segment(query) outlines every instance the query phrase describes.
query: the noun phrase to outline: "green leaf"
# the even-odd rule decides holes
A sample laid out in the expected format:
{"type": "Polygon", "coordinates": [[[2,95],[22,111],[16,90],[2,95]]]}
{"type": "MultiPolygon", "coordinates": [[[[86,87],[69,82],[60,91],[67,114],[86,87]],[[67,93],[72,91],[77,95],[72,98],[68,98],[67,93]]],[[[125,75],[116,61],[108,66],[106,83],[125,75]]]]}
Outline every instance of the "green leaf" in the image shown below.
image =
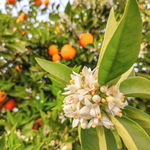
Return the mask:
{"type": "Polygon", "coordinates": [[[23,47],[25,46],[23,46],[18,43],[12,42],[13,43],[6,44],[7,49],[8,48],[11,48],[17,50],[19,52],[25,52],[26,49],[23,47]]]}
{"type": "Polygon", "coordinates": [[[121,77],[117,83],[117,85],[127,78],[128,78],[128,77],[134,69],[134,66],[132,66],[128,71],[121,75],[121,77]]]}
{"type": "Polygon", "coordinates": [[[44,69],[50,73],[59,80],[63,83],[66,84],[68,84],[70,80],[71,79],[70,74],[72,74],[72,70],[63,64],[59,63],[57,63],[53,62],[38,58],[35,58],[39,65],[44,69]]]}
{"type": "Polygon", "coordinates": [[[13,85],[14,87],[14,83],[5,83],[7,84],[3,85],[3,87],[1,87],[2,92],[4,90],[9,90],[13,85]]]}
{"type": "Polygon", "coordinates": [[[104,39],[101,50],[100,49],[100,53],[98,61],[97,66],[100,66],[101,62],[103,57],[108,44],[109,44],[110,41],[117,27],[117,22],[114,15],[114,9],[112,8],[110,12],[106,27],[105,36],[104,34],[104,39]]]}
{"type": "Polygon", "coordinates": [[[149,135],[150,137],[150,116],[142,111],[133,107],[129,106],[126,106],[123,110],[123,114],[127,116],[127,117],[131,119],[140,125],[149,135]]]}
{"type": "Polygon", "coordinates": [[[73,71],[77,73],[79,73],[79,71],[80,71],[82,66],[80,64],[80,66],[73,68],[73,71]]]}
{"type": "Polygon", "coordinates": [[[128,0],[124,15],[110,41],[103,56],[102,60],[100,64],[99,73],[99,78],[98,76],[99,83],[101,86],[107,83],[113,79],[118,77],[128,70],[131,67],[138,57],[139,52],[140,50],[140,46],[142,31],[142,22],[138,5],[136,1],[137,0],[128,0]]]}
{"type": "Polygon", "coordinates": [[[8,138],[8,145],[9,149],[15,148],[15,150],[25,150],[25,147],[23,143],[20,139],[15,133],[11,132],[11,133],[8,138]],[[16,147],[17,143],[19,145],[20,143],[20,146],[18,147],[16,147]]]}
{"type": "Polygon", "coordinates": [[[32,150],[39,150],[43,144],[44,143],[40,143],[38,144],[31,149],[32,150]]]}
{"type": "Polygon", "coordinates": [[[66,7],[64,12],[69,15],[71,12],[71,5],[69,1],[66,7]]]}
{"type": "Polygon", "coordinates": [[[59,15],[57,14],[53,14],[49,16],[49,19],[53,21],[56,21],[60,19],[59,15]]]}
{"type": "Polygon", "coordinates": [[[5,149],[6,145],[6,137],[4,133],[1,139],[0,137],[0,150],[1,150],[5,149]]]}
{"type": "Polygon", "coordinates": [[[121,83],[119,88],[122,93],[126,96],[133,97],[148,98],[150,98],[150,80],[147,79],[142,77],[131,77],[125,80],[121,83]],[[141,85],[143,86],[140,86],[141,85]]]}
{"type": "Polygon", "coordinates": [[[94,128],[86,129],[82,129],[81,127],[81,140],[82,150],[99,150],[99,141],[96,129],[94,128]]]}
{"type": "Polygon", "coordinates": [[[149,150],[150,144],[150,139],[148,135],[144,130],[142,127],[132,120],[124,116],[120,118],[121,117],[115,117],[110,114],[108,114],[109,117],[115,126],[117,130],[118,133],[122,139],[124,143],[127,148],[127,149],[132,150],[149,150]]]}
{"type": "Polygon", "coordinates": [[[8,109],[7,114],[7,121],[12,123],[12,124],[16,123],[14,121],[14,119],[12,115],[8,109]]]}
{"type": "Polygon", "coordinates": [[[117,147],[115,139],[110,129],[106,129],[106,128],[102,126],[98,126],[97,129],[97,133],[99,138],[99,142],[100,150],[111,150],[109,149],[113,150],[117,150],[117,147]]]}

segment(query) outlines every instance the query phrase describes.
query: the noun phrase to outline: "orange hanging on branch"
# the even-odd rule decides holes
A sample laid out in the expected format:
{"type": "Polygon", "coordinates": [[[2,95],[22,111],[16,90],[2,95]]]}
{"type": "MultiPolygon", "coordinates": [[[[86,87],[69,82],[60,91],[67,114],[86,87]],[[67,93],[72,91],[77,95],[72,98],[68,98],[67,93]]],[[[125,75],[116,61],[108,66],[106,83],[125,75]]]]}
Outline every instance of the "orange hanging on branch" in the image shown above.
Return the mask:
{"type": "Polygon", "coordinates": [[[79,40],[80,47],[81,45],[84,49],[86,45],[89,44],[93,43],[94,39],[92,35],[93,34],[87,33],[83,33],[85,34],[82,34],[79,40]]]}
{"type": "Polygon", "coordinates": [[[15,107],[15,101],[12,99],[11,99],[7,101],[3,107],[4,108],[7,110],[11,110],[10,111],[15,107]]]}
{"type": "Polygon", "coordinates": [[[5,94],[5,91],[0,91],[0,102],[4,101],[7,95],[3,95],[5,94]]]}
{"type": "Polygon", "coordinates": [[[44,3],[46,6],[49,4],[49,0],[45,0],[44,3]]]}
{"type": "Polygon", "coordinates": [[[57,62],[61,60],[61,56],[57,53],[55,53],[52,57],[52,61],[55,62],[57,62]]]}
{"type": "Polygon", "coordinates": [[[7,0],[8,3],[14,5],[16,2],[16,0],[7,0]]]}
{"type": "Polygon", "coordinates": [[[51,45],[49,48],[48,52],[50,56],[52,56],[57,53],[59,53],[58,46],[56,45],[51,45]]]}
{"type": "Polygon", "coordinates": [[[40,5],[38,6],[42,5],[42,0],[35,0],[35,5],[40,5]]]}
{"type": "Polygon", "coordinates": [[[63,46],[61,50],[61,55],[64,59],[69,60],[70,60],[76,56],[76,51],[71,45],[67,44],[63,46]]]}

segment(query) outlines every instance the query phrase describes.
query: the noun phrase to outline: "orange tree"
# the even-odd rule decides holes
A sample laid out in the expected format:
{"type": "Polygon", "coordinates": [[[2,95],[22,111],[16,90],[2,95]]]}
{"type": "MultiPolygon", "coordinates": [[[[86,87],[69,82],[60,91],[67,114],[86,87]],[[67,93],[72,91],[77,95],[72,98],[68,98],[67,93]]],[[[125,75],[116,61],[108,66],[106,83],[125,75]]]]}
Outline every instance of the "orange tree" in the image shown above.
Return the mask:
{"type": "Polygon", "coordinates": [[[12,148],[17,144],[22,144],[18,149],[24,149],[26,146],[29,150],[37,144],[38,144],[44,148],[49,148],[56,149],[64,146],[64,144],[75,149],[79,149],[80,146],[77,135],[77,129],[72,129],[69,120],[64,117],[62,113],[63,96],[61,94],[63,90],[63,85],[52,76],[46,73],[35,61],[35,57],[39,57],[48,60],[59,61],[64,64],[67,65],[76,72],[80,71],[80,67],[73,67],[76,66],[85,65],[93,69],[97,62],[98,57],[105,30],[106,23],[111,6],[114,6],[117,20],[119,20],[122,15],[124,9],[125,3],[124,1],[115,1],[115,3],[94,1],[75,1],[72,5],[68,3],[65,8],[64,12],[59,12],[60,5],[50,4],[46,0],[41,8],[42,0],[29,0],[29,10],[26,10],[26,6],[23,6],[16,17],[12,17],[12,7],[17,10],[17,6],[22,0],[14,1],[7,1],[5,8],[7,12],[7,14],[0,13],[0,57],[0,92],[6,91],[2,96],[6,98],[0,103],[0,113],[1,117],[0,124],[0,133],[1,137],[0,142],[7,143],[1,146],[12,148]],[[38,21],[37,19],[38,13],[47,14],[50,18],[46,21],[38,21]],[[12,98],[15,102],[15,106],[12,110],[6,110],[6,105],[12,98]],[[59,48],[54,55],[50,53],[50,46],[55,45],[59,48]],[[87,36],[87,40],[82,39],[84,33],[90,33],[93,37],[91,41],[87,36]],[[70,49],[67,49],[68,52],[64,52],[64,45],[69,44],[70,49]],[[38,118],[42,118],[44,125],[41,125],[37,120],[38,118]],[[79,41],[86,41],[84,47],[79,41]],[[11,139],[14,139],[13,144],[11,143],[11,139]],[[65,122],[62,125],[61,122],[65,122]],[[8,136],[8,142],[6,140],[8,136]]]}

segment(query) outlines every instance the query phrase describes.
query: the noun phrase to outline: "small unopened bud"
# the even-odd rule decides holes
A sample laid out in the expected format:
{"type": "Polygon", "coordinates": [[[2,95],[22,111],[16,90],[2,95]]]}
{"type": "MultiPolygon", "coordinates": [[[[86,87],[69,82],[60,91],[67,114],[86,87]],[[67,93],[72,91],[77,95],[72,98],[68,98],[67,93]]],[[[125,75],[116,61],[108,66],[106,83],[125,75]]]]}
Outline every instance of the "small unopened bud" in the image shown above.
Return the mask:
{"type": "Polygon", "coordinates": [[[92,98],[92,95],[88,94],[84,96],[89,100],[90,102],[92,98]]]}
{"type": "Polygon", "coordinates": [[[122,113],[118,113],[117,116],[122,117],[122,113]]]}
{"type": "Polygon", "coordinates": [[[109,97],[106,97],[107,102],[115,102],[115,98],[111,96],[107,96],[109,97]]]}
{"type": "Polygon", "coordinates": [[[81,123],[81,127],[84,129],[86,129],[88,124],[88,122],[85,118],[81,123]]]}
{"type": "Polygon", "coordinates": [[[107,87],[106,86],[102,86],[101,85],[100,90],[102,93],[106,93],[107,91],[107,87]]]}
{"type": "Polygon", "coordinates": [[[99,103],[101,99],[99,95],[94,95],[93,98],[92,98],[94,102],[99,103]]]}

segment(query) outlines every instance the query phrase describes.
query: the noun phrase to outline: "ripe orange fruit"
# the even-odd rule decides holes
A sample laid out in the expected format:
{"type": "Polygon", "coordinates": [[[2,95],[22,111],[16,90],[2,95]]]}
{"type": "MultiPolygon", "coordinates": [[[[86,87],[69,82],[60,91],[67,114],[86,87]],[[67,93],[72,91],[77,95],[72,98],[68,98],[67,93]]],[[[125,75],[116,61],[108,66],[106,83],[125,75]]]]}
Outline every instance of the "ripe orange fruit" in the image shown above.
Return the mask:
{"type": "Polygon", "coordinates": [[[5,94],[5,91],[0,91],[0,102],[4,101],[7,95],[3,95],[5,94]]]}
{"type": "Polygon", "coordinates": [[[7,101],[3,107],[4,108],[11,111],[15,106],[15,101],[12,99],[11,99],[7,101]]]}
{"type": "Polygon", "coordinates": [[[59,61],[60,59],[61,61],[61,56],[57,53],[55,53],[52,57],[52,61],[55,62],[59,61]]]}
{"type": "Polygon", "coordinates": [[[143,5],[142,4],[138,4],[139,8],[142,9],[143,7],[143,5]]]}
{"type": "Polygon", "coordinates": [[[39,118],[36,120],[38,124],[39,123],[41,126],[45,123],[43,123],[41,118],[39,118]]]}
{"type": "Polygon", "coordinates": [[[24,21],[26,18],[26,16],[24,12],[22,12],[20,16],[20,21],[24,21]]]}
{"type": "Polygon", "coordinates": [[[14,4],[16,3],[16,0],[7,0],[8,3],[13,5],[14,4]]]}
{"type": "Polygon", "coordinates": [[[85,47],[85,45],[90,44],[94,41],[92,34],[88,33],[83,33],[85,34],[82,34],[79,40],[80,47],[81,45],[84,49],[85,47]]]}
{"type": "Polygon", "coordinates": [[[44,3],[46,6],[49,4],[49,0],[45,0],[44,3]]]}
{"type": "Polygon", "coordinates": [[[39,5],[39,7],[42,3],[42,0],[35,0],[35,5],[39,5]]]}
{"type": "Polygon", "coordinates": [[[22,35],[24,35],[26,32],[27,31],[22,31],[22,35]]]}
{"type": "Polygon", "coordinates": [[[59,53],[58,46],[56,45],[52,45],[49,47],[49,51],[48,52],[50,56],[52,56],[56,53],[59,53]]]}
{"type": "Polygon", "coordinates": [[[34,130],[38,130],[38,125],[36,124],[34,124],[33,127],[34,130]]]}
{"type": "Polygon", "coordinates": [[[56,30],[60,35],[61,31],[59,28],[60,27],[56,27],[56,30]]]}
{"type": "Polygon", "coordinates": [[[22,68],[22,65],[18,66],[20,65],[16,65],[16,69],[20,72],[21,71],[20,68],[22,68]]]}
{"type": "Polygon", "coordinates": [[[61,55],[64,59],[69,60],[70,60],[76,56],[76,51],[71,45],[67,44],[63,46],[61,50],[61,55]]]}
{"type": "Polygon", "coordinates": [[[4,104],[0,103],[0,109],[4,106],[2,105],[4,104]]]}

